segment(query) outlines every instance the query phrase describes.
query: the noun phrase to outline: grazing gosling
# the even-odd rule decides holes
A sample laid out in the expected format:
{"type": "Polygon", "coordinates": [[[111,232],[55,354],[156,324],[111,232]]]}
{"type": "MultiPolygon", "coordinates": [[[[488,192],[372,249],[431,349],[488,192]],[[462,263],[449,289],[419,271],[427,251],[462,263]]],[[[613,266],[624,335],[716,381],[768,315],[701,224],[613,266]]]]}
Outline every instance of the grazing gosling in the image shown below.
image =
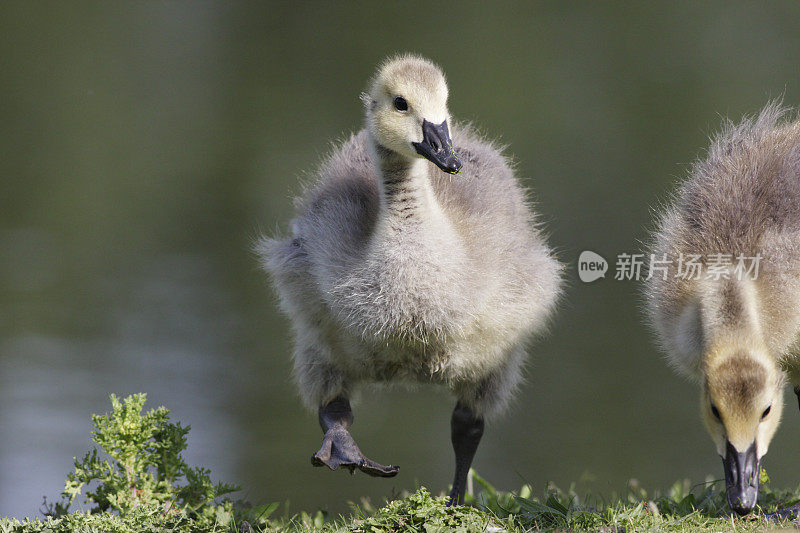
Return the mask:
{"type": "Polygon", "coordinates": [[[503,410],[520,381],[526,341],[543,328],[560,291],[560,268],[535,224],[533,213],[507,159],[493,146],[465,127],[452,123],[447,107],[448,89],[442,70],[424,58],[406,55],[387,60],[379,69],[365,95],[366,128],[342,144],[319,169],[317,180],[296,203],[297,214],[291,224],[292,237],[284,239],[263,238],[257,246],[265,270],[270,273],[283,310],[292,321],[295,335],[294,373],[304,404],[317,409],[324,434],[322,448],[311,457],[315,466],[356,468],[373,476],[395,476],[399,467],[380,464],[364,457],[348,431],[354,419],[348,399],[361,382],[407,381],[444,384],[458,397],[450,425],[457,466],[449,503],[463,503],[467,475],[484,428],[484,419],[503,410]]]}
{"type": "Polygon", "coordinates": [[[698,161],[659,221],[652,249],[651,261],[670,260],[669,268],[647,280],[646,295],[651,321],[670,362],[679,371],[698,380],[701,388],[700,413],[723,461],[729,507],[743,516],[755,507],[758,491],[760,459],[765,455],[781,418],[784,382],[787,377],[800,395],[800,363],[798,345],[800,330],[800,121],[786,121],[786,111],[773,102],[754,118],[737,125],[729,123],[713,141],[706,160],[698,161]],[[691,260],[701,265],[696,277],[687,277],[691,260]]]}

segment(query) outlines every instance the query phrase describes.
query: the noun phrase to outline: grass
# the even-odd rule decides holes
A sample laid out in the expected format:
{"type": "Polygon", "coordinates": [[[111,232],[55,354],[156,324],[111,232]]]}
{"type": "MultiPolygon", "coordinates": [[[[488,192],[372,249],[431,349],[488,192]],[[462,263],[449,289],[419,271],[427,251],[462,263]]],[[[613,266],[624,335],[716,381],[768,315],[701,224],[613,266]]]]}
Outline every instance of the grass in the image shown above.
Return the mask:
{"type": "Polygon", "coordinates": [[[791,506],[800,501],[800,490],[774,490],[762,471],[763,487],[759,496],[759,505],[755,512],[744,518],[733,516],[726,503],[724,489],[720,481],[692,485],[686,481],[677,483],[662,493],[649,494],[635,483],[629,485],[627,494],[604,501],[591,497],[580,497],[572,490],[564,491],[550,485],[542,494],[534,496],[529,484],[514,492],[499,491],[473,472],[473,480],[479,489],[474,497],[468,497],[468,505],[450,508],[446,507],[443,495],[433,497],[424,487],[376,509],[367,501],[353,506],[350,515],[331,518],[321,511],[291,515],[277,503],[254,508],[238,502],[231,511],[200,520],[181,511],[160,506],[143,506],[123,514],[73,512],[61,517],[30,520],[0,519],[0,533],[59,533],[76,532],[119,533],[162,532],[179,533],[206,532],[210,533],[323,532],[335,533],[444,532],[505,531],[512,532],[565,530],[614,532],[643,531],[750,531],[796,527],[789,519],[769,518],[768,514],[791,506]]]}
{"type": "Polygon", "coordinates": [[[528,484],[516,492],[501,492],[471,470],[471,485],[479,487],[475,495],[468,495],[466,505],[447,508],[444,494],[434,497],[424,488],[405,494],[377,509],[367,500],[352,506],[348,516],[329,517],[322,511],[289,514],[287,505],[276,503],[257,507],[228,500],[226,495],[239,489],[226,483],[212,483],[208,469],[191,467],[182,458],[190,428],[170,421],[169,410],[163,407],[144,412],[146,394],[134,394],[121,400],[111,394],[111,413],[92,416],[94,448],[74,462],[74,470],[68,474],[60,501],[42,504],[43,519],[0,518],[0,533],[209,533],[324,532],[332,533],[449,532],[601,531],[618,533],[632,531],[737,531],[779,529],[796,525],[787,518],[776,518],[776,513],[800,503],[800,490],[774,490],[765,472],[761,470],[761,489],[755,513],[743,518],[733,516],[727,505],[723,484],[717,480],[692,486],[689,482],[678,482],[662,493],[649,494],[632,481],[624,495],[603,499],[591,496],[581,497],[572,489],[565,491],[551,485],[538,496],[528,484]],[[89,511],[72,509],[79,503],[89,511]]]}

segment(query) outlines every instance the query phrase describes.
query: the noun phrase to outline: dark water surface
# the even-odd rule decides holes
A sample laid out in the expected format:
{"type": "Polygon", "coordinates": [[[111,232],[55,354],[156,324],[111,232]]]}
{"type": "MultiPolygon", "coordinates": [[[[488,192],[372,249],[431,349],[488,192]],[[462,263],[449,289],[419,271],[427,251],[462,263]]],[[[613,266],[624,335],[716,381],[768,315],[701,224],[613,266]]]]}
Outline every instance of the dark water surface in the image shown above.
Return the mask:
{"type": "MultiPolygon", "coordinates": [[[[150,406],[167,405],[176,419],[191,425],[189,462],[210,467],[215,478],[242,484],[242,496],[259,503],[290,499],[294,508],[341,510],[364,495],[378,502],[394,491],[424,484],[436,491],[445,489],[453,472],[448,423],[453,400],[437,389],[364,391],[353,431],[362,449],[375,460],[403,466],[398,478],[383,480],[311,469],[308,458],[321,442],[315,415],[302,410],[290,380],[288,328],[249,249],[255,235],[285,227],[298,178],[311,174],[332,141],[361,126],[359,95],[378,61],[395,51],[418,51],[442,64],[451,84],[451,111],[509,145],[524,183],[534,188],[551,240],[569,266],[570,286],[549,336],[533,348],[528,380],[510,414],[488,427],[474,466],[504,490],[530,481],[540,491],[548,480],[609,495],[636,477],[645,487],[663,487],[679,478],[722,474],[720,462],[698,419],[696,388],[673,375],[656,354],[640,314],[636,283],[604,279],[587,286],[576,279],[575,259],[586,248],[610,258],[638,249],[654,208],[697,156],[724,116],[741,117],[781,94],[789,104],[800,104],[800,3],[536,4],[471,4],[442,7],[428,3],[369,4],[147,3],[15,3],[0,8],[0,515],[36,515],[43,495],[56,499],[73,459],[89,448],[89,413],[108,410],[108,393],[148,392],[150,406]]],[[[789,410],[764,464],[779,487],[800,482],[796,458],[800,418],[790,397],[789,410]]]]}

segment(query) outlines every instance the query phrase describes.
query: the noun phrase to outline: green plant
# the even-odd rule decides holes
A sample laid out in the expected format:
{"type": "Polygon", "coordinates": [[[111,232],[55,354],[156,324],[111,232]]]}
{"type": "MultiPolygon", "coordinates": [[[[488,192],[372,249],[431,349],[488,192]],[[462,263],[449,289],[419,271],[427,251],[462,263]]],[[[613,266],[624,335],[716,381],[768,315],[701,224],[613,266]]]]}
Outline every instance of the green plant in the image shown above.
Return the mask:
{"type": "Polygon", "coordinates": [[[728,506],[723,481],[715,480],[693,485],[687,480],[675,483],[666,492],[649,495],[634,479],[629,482],[627,493],[621,497],[614,495],[608,500],[591,496],[579,497],[574,488],[564,491],[549,483],[541,497],[533,496],[531,485],[525,485],[516,493],[500,492],[472,470],[473,480],[481,490],[474,498],[468,498],[467,503],[513,526],[510,530],[601,530],[609,528],[613,530],[711,531],[751,529],[760,530],[783,527],[797,516],[798,490],[776,490],[771,487],[766,471],[762,469],[760,475],[759,505],[753,513],[745,517],[735,518],[728,506]]]}
{"type": "Polygon", "coordinates": [[[435,498],[424,488],[420,488],[417,492],[404,498],[392,501],[370,516],[362,515],[355,518],[348,528],[352,533],[383,533],[404,531],[429,533],[446,532],[455,532],[468,533],[474,531],[485,531],[489,525],[498,526],[489,515],[469,506],[446,506],[444,497],[435,498]]]}
{"type": "Polygon", "coordinates": [[[212,484],[208,469],[189,467],[180,455],[187,447],[186,437],[191,427],[169,421],[169,410],[162,406],[142,414],[146,398],[146,394],[135,394],[120,400],[113,394],[109,397],[113,408],[110,414],[91,416],[94,427],[91,438],[101,451],[94,447],[82,460],[75,459],[75,470],[68,474],[61,502],[49,506],[45,500],[45,514],[52,516],[64,516],[78,496],[91,484],[94,489],[85,491],[85,499],[95,505],[91,512],[116,512],[124,514],[138,508],[159,506],[163,511],[184,514],[190,518],[207,518],[217,522],[229,520],[232,515],[232,503],[215,504],[216,498],[240,489],[235,486],[222,483],[212,484]]]}

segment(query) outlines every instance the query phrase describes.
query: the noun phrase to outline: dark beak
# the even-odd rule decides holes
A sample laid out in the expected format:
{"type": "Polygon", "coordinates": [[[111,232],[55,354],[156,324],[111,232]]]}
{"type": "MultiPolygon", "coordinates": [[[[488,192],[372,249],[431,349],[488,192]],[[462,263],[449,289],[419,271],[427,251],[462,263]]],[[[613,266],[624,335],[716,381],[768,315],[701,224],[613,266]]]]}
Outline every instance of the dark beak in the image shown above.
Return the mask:
{"type": "Polygon", "coordinates": [[[728,503],[732,510],[742,516],[751,512],[756,504],[758,493],[759,473],[760,471],[755,442],[744,452],[738,452],[731,443],[727,441],[726,455],[723,461],[724,468],[728,503]]]}
{"type": "Polygon", "coordinates": [[[423,140],[418,143],[412,143],[417,152],[421,155],[434,163],[442,170],[451,174],[457,174],[463,165],[452,147],[452,142],[446,120],[437,126],[425,120],[423,122],[423,140]]]}

